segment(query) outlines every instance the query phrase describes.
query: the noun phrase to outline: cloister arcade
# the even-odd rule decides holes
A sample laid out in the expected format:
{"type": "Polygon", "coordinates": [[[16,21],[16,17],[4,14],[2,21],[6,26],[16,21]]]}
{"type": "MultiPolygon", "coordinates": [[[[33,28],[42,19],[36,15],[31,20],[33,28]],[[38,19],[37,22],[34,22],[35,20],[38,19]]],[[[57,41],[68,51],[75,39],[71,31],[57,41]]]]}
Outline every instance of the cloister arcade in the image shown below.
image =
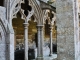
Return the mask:
{"type": "Polygon", "coordinates": [[[80,58],[80,48],[79,31],[79,0],[48,0],[44,1],[46,0],[3,0],[1,1],[0,2],[0,60],[15,60],[14,57],[15,59],[14,53],[16,49],[16,46],[18,46],[18,44],[23,44],[24,54],[24,60],[29,60],[28,55],[29,54],[28,51],[32,42],[36,44],[31,46],[35,49],[37,49],[36,52],[37,52],[36,57],[35,59],[38,60],[79,60],[80,58]],[[53,45],[52,44],[56,44],[57,48],[56,58],[54,58],[53,50],[52,49],[53,45]],[[51,44],[46,48],[46,43],[47,43],[51,44]],[[49,54],[45,57],[45,53],[49,54]],[[46,52],[44,52],[47,50],[49,51],[46,52]],[[49,50],[48,49],[47,48],[49,48],[49,50]]]}

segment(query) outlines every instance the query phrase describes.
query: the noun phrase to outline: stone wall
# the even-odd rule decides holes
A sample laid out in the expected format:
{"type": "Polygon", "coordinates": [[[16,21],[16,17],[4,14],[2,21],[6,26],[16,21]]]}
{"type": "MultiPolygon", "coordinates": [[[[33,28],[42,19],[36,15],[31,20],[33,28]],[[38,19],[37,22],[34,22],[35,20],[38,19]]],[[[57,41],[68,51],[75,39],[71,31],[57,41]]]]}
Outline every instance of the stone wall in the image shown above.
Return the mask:
{"type": "Polygon", "coordinates": [[[1,24],[2,24],[0,20],[0,59],[1,60],[6,60],[5,56],[6,57],[5,53],[6,51],[5,37],[5,33],[2,25],[1,24]]]}
{"type": "Polygon", "coordinates": [[[79,27],[78,23],[79,25],[78,14],[77,9],[76,4],[77,6],[76,1],[77,0],[56,0],[56,5],[57,19],[56,18],[57,24],[57,52],[58,56],[57,59],[60,60],[78,60],[79,54],[79,48],[78,50],[79,44],[78,45],[79,40],[79,27]]]}
{"type": "Polygon", "coordinates": [[[11,28],[12,28],[9,24],[7,19],[6,21],[6,8],[5,7],[1,7],[0,5],[0,60],[14,60],[14,33],[11,32],[13,32],[11,28]]]}
{"type": "Polygon", "coordinates": [[[6,41],[6,36],[7,26],[6,13],[6,9],[5,8],[0,6],[0,60],[6,60],[7,58],[7,53],[5,52],[8,52],[7,48],[8,50],[7,46],[6,41]]]}

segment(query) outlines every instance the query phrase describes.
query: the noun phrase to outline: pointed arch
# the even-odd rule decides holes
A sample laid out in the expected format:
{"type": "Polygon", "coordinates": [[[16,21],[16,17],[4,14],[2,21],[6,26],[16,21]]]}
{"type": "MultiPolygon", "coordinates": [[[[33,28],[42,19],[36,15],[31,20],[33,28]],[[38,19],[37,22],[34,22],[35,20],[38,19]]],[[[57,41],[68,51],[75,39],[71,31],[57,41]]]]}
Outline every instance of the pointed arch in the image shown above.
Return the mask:
{"type": "Polygon", "coordinates": [[[29,0],[30,5],[34,8],[34,14],[36,18],[37,19],[39,20],[36,20],[39,25],[42,25],[43,23],[43,19],[44,13],[40,6],[39,5],[36,0],[29,0]]]}

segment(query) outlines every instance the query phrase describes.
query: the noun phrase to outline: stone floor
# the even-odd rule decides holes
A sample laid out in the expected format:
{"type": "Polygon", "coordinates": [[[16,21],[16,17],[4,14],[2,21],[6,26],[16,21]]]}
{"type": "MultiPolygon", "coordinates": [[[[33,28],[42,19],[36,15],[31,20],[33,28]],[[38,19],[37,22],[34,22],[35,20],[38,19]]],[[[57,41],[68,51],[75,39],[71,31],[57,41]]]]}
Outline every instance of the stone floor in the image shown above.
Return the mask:
{"type": "MultiPolygon", "coordinates": [[[[45,55],[44,60],[53,60],[57,58],[57,54],[52,54],[52,56],[46,56],[45,55]]],[[[37,59],[33,59],[31,60],[35,60],[37,59]]]]}
{"type": "MultiPolygon", "coordinates": [[[[51,56],[49,56],[50,52],[50,48],[47,46],[46,45],[43,49],[43,57],[44,55],[43,59],[46,60],[52,60],[57,58],[57,55],[55,50],[56,50],[56,48],[52,48],[54,49],[53,51],[53,55],[51,56]]],[[[37,56],[37,48],[29,48],[28,53],[28,59],[31,60],[36,60],[37,56]]],[[[16,50],[15,53],[15,60],[24,60],[24,49],[19,49],[21,50],[16,50]]],[[[54,46],[56,47],[55,44],[54,46]]]]}

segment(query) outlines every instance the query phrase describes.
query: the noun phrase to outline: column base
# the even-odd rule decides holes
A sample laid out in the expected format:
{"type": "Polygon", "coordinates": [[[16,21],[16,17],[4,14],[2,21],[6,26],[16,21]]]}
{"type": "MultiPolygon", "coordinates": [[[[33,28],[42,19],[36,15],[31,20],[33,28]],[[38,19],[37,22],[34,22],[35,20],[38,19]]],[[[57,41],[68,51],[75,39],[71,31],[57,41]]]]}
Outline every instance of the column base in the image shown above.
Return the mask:
{"type": "Polygon", "coordinates": [[[38,57],[34,60],[57,60],[57,54],[52,54],[52,56],[46,56],[42,57],[38,57]]]}
{"type": "Polygon", "coordinates": [[[37,57],[36,60],[53,60],[53,58],[49,57],[37,57]]]}
{"type": "Polygon", "coordinates": [[[52,56],[54,54],[49,54],[49,56],[52,56]]]}
{"type": "Polygon", "coordinates": [[[42,57],[37,57],[36,60],[44,60],[44,58],[42,57]]]}

